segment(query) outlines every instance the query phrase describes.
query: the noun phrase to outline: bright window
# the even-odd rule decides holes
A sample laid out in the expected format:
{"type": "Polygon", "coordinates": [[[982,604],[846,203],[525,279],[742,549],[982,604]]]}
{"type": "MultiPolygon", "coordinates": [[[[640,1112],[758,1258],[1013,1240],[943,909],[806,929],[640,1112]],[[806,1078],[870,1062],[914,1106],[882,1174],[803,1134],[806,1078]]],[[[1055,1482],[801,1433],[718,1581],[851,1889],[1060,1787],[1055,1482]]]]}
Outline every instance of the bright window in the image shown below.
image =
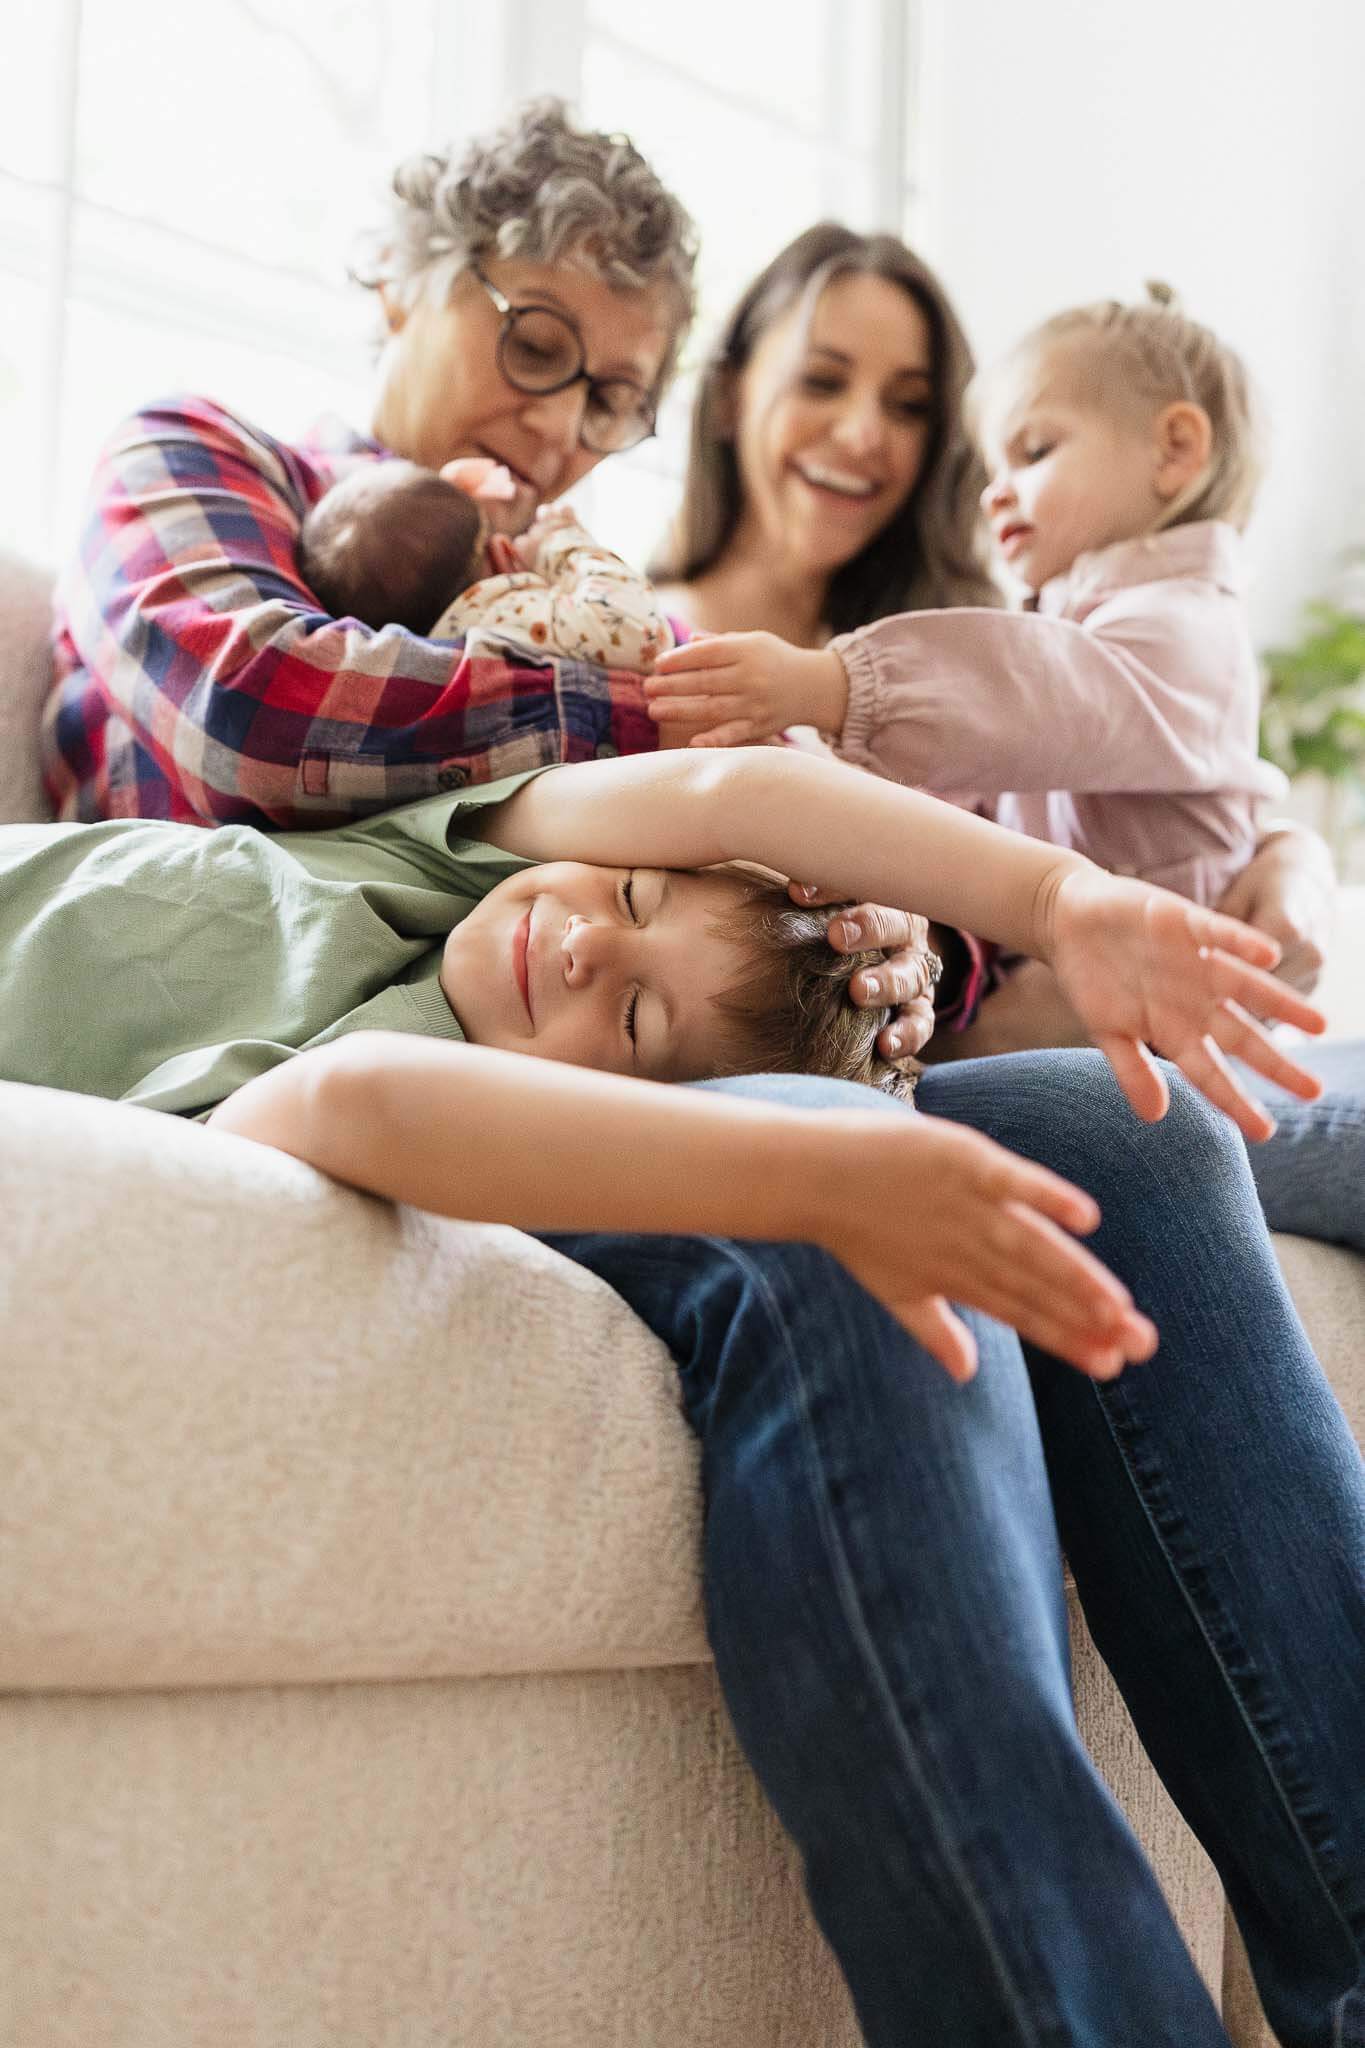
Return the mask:
{"type": "MultiPolygon", "coordinates": [[[[285,436],[329,408],[365,423],[373,304],[345,278],[357,234],[376,219],[388,170],[407,151],[475,133],[529,91],[559,90],[594,124],[627,130],[692,210],[702,232],[702,317],[689,359],[695,363],[732,297],[784,240],[814,219],[833,214],[859,226],[903,222],[908,198],[903,153],[910,0],[788,0],[781,10],[704,0],[498,0],[234,0],[204,10],[155,0],[51,0],[8,10],[0,82],[0,440],[0,540],[44,556],[71,546],[86,476],[99,441],[130,408],[170,389],[203,390],[285,436]]],[[[639,559],[662,527],[677,487],[687,400],[685,383],[666,411],[660,440],[606,466],[578,501],[607,539],[639,559]]]]}

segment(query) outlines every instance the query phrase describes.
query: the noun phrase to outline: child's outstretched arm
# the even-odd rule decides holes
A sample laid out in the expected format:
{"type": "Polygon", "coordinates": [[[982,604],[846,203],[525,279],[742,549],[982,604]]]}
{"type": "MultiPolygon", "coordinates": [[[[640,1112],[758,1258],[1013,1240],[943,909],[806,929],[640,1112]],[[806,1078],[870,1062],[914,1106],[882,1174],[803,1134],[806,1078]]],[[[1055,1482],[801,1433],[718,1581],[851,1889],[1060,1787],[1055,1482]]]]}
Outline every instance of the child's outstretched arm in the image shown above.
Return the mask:
{"type": "Polygon", "coordinates": [[[934,792],[968,789],[984,795],[1064,788],[1075,792],[1139,789],[1149,793],[1197,793],[1245,781],[1252,769],[1246,737],[1259,684],[1235,611],[1150,614],[1139,593],[1124,592],[1098,608],[1084,626],[1056,617],[979,608],[916,612],[879,621],[817,650],[796,648],[767,632],[702,637],[662,657],[646,688],[651,717],[663,727],[704,724],[692,746],[748,744],[794,723],[810,723],[833,737],[843,757],[934,792]],[[1246,704],[1248,718],[1228,720],[1229,705],[1246,704]]]}
{"type": "Polygon", "coordinates": [[[248,1084],[213,1113],[210,1128],[277,1146],[352,1185],[442,1214],[533,1229],[696,1233],[818,1243],[836,1256],[958,1380],[975,1370],[975,1344],[948,1302],[978,1307],[1087,1374],[1104,1379],[1154,1349],[1155,1333],[1121,1285],[1067,1233],[1093,1230],[1099,1214],[1090,1196],[975,1133],[935,1118],[882,1111],[805,1110],[601,1074],[497,1050],[386,1033],[360,1033],[295,1059],[248,1084]]]}
{"type": "Polygon", "coordinates": [[[1230,1054],[1308,1099],[1320,1092],[1320,1082],[1285,1057],[1245,1012],[1320,1032],[1322,1015],[1270,975],[1279,951],[1265,935],[1147,885],[1110,876],[1080,856],[1002,829],[951,805],[837,763],[786,750],[737,749],[581,763],[526,784],[481,826],[493,842],[534,858],[576,858],[608,865],[700,867],[739,857],[846,890],[851,898],[917,910],[933,920],[958,925],[1051,964],[1086,1028],[1108,1056],[1133,1107],[1144,1117],[1163,1113],[1162,1091],[1145,1046],[1167,1055],[1251,1138],[1268,1136],[1273,1121],[1234,1081],[1218,1055],[1230,1054]]]}

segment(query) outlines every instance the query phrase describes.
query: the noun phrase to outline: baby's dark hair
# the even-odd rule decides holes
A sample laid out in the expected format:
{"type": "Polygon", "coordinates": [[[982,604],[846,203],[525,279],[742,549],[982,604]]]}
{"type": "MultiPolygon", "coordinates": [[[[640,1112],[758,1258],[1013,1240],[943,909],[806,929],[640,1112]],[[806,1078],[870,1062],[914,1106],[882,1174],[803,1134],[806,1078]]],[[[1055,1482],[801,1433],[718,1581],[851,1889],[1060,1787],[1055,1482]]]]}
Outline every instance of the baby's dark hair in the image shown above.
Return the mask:
{"type": "Polygon", "coordinates": [[[482,573],[483,517],[471,496],[436,473],[406,460],[392,459],[359,466],[329,490],[304,520],[297,557],[302,578],[331,617],[352,617],[375,629],[395,623],[417,634],[429,634],[450,602],[482,573]]]}
{"type": "Polygon", "coordinates": [[[747,956],[747,971],[722,994],[711,999],[729,1026],[723,1071],[732,1074],[771,1072],[807,1073],[859,1082],[901,1099],[910,1096],[921,1068],[915,1060],[889,1060],[877,1050],[877,1035],[892,1015],[889,1007],[858,1008],[849,997],[849,979],[858,969],[880,964],[884,955],[872,949],[848,954],[836,952],[827,941],[829,924],[848,904],[803,909],[792,902],[781,882],[760,880],[740,866],[719,871],[738,875],[748,886],[734,907],[717,919],[712,929],[722,938],[738,944],[747,956]]]}

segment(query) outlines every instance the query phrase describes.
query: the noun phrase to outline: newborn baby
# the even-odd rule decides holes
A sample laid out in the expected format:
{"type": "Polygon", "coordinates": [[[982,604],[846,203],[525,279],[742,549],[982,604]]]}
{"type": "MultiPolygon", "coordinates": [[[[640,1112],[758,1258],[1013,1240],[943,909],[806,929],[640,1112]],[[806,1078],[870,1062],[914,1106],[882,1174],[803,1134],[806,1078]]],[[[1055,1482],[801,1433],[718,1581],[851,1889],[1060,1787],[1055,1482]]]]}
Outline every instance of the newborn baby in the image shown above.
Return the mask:
{"type": "Polygon", "coordinates": [[[597,545],[566,508],[544,508],[528,532],[516,540],[491,532],[485,506],[514,494],[508,471],[485,459],[457,460],[438,473],[395,458],[358,466],[330,490],[306,518],[299,541],[299,572],[320,603],[335,618],[356,618],[376,630],[393,623],[433,640],[460,638],[476,627],[543,651],[618,669],[648,670],[657,654],[674,645],[674,634],[651,585],[618,557],[597,545]]]}

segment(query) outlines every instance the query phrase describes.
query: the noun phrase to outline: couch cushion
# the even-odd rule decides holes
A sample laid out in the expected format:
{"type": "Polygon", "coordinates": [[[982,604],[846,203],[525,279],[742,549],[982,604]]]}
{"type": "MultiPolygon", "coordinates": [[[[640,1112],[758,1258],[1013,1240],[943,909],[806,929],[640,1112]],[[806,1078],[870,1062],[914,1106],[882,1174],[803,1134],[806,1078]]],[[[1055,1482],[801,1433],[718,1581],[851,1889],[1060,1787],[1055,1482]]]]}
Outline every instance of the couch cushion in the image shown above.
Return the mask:
{"type": "Polygon", "coordinates": [[[1272,1240],[1284,1276],[1309,1337],[1338,1398],[1358,1444],[1365,1450],[1365,1319],[1365,1257],[1355,1251],[1282,1234],[1272,1240]]]}
{"type": "MultiPolygon", "coordinates": [[[[141,1109],[0,1083],[0,1439],[8,1446],[0,1516],[0,1689],[94,1689],[476,1675],[696,1662],[707,1657],[698,1594],[699,1507],[695,1456],[666,1352],[604,1285],[519,1232],[435,1218],[346,1191],[285,1155],[141,1109]]],[[[1359,1434],[1365,1424],[1365,1259],[1284,1237],[1276,1247],[1304,1319],[1359,1434]]]]}
{"type": "Polygon", "coordinates": [[[128,1106],[0,1084],[0,1439],[8,1446],[0,1516],[0,1688],[99,1688],[481,1674],[693,1662],[707,1657],[699,1606],[697,1465],[668,1354],[603,1283],[511,1229],[459,1224],[364,1197],[269,1149],[128,1106]]]}
{"type": "Polygon", "coordinates": [[[39,771],[38,726],[40,706],[51,684],[51,577],[46,571],[12,554],[0,550],[0,821],[35,820],[50,815],[39,771]]]}

